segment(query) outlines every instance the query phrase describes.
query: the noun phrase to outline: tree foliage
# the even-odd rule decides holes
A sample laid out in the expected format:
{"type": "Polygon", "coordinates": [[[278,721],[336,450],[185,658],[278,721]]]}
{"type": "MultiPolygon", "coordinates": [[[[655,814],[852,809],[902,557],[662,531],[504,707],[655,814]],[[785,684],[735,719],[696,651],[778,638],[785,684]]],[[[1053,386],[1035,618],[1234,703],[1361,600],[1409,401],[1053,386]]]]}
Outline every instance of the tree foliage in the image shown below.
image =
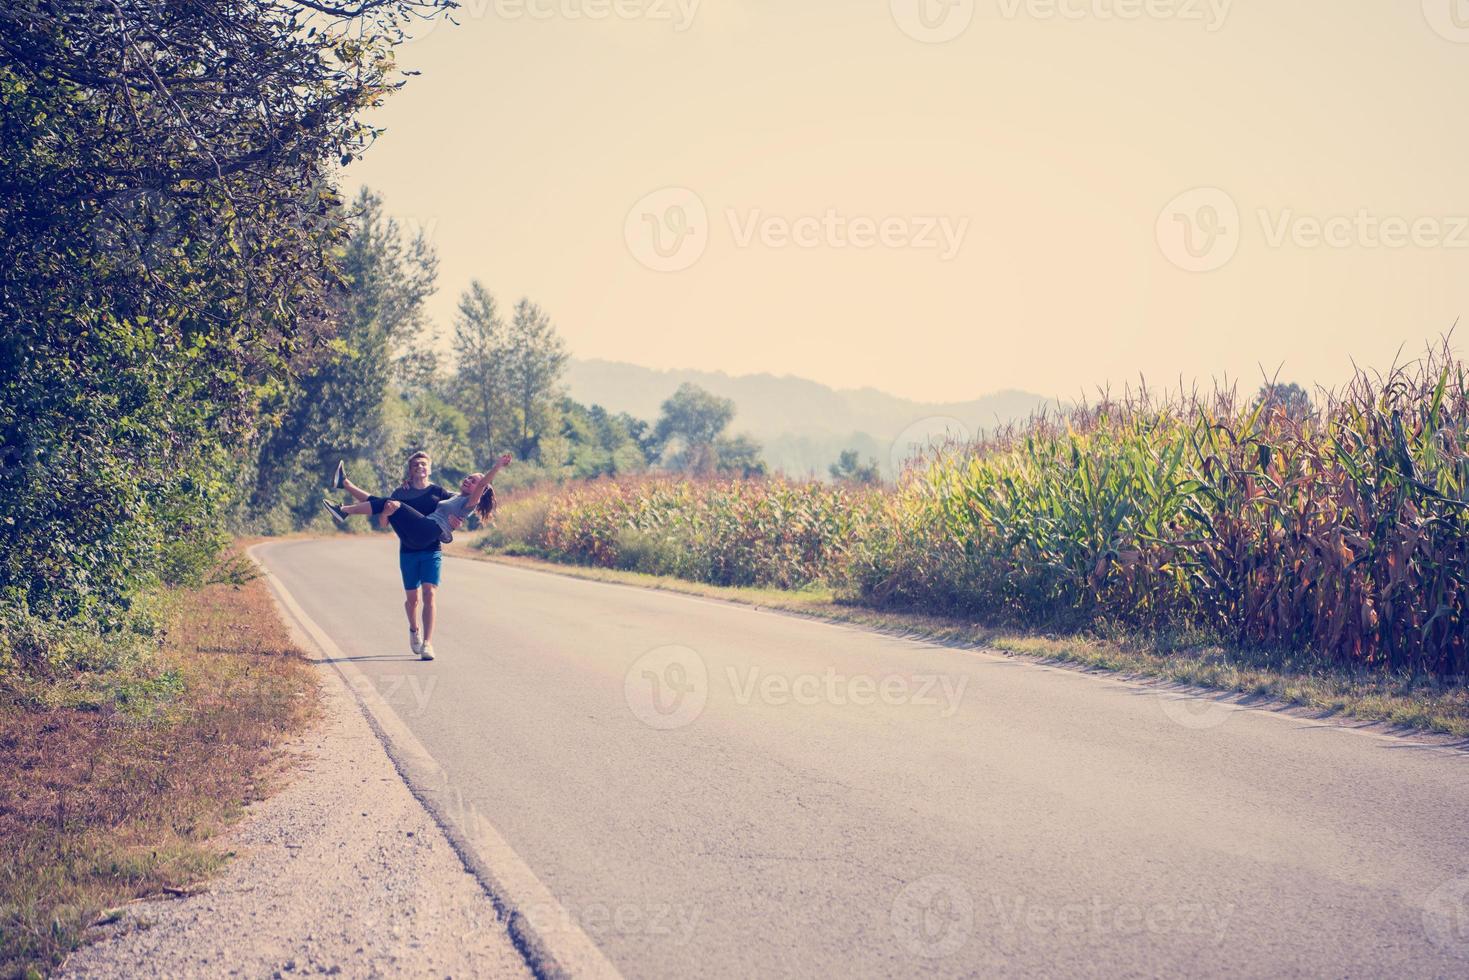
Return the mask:
{"type": "Polygon", "coordinates": [[[0,466],[0,602],[18,614],[113,623],[141,584],[197,570],[219,542],[221,510],[233,494],[229,480],[259,432],[261,402],[282,396],[294,367],[313,357],[331,328],[334,257],[345,233],[332,183],[334,168],[360,155],[375,135],[359,115],[398,86],[390,48],[409,20],[445,4],[366,0],[352,8],[283,2],[159,3],[125,0],[104,4],[15,0],[0,6],[0,466]]]}
{"type": "Polygon", "coordinates": [[[716,473],[745,476],[764,475],[766,471],[759,444],[748,436],[725,436],[725,430],[736,415],[733,400],[717,396],[691,383],[685,383],[661,405],[661,414],[654,428],[653,441],[661,453],[664,465],[673,470],[704,476],[716,473]]]}
{"type": "Polygon", "coordinates": [[[1261,386],[1255,403],[1264,405],[1267,410],[1280,410],[1293,419],[1303,419],[1311,414],[1312,408],[1310,396],[1304,388],[1296,383],[1268,383],[1261,386]]]}
{"type": "Polygon", "coordinates": [[[474,280],[460,298],[454,329],[454,350],[457,367],[457,377],[454,387],[460,407],[470,422],[470,441],[477,455],[487,459],[492,456],[508,431],[510,396],[506,365],[506,328],[494,297],[479,280],[474,280]]]}
{"type": "MultiPolygon", "coordinates": [[[[323,477],[339,458],[368,465],[375,485],[385,484],[396,472],[405,419],[415,413],[395,410],[395,398],[418,402],[433,398],[437,367],[423,304],[436,288],[437,258],[421,233],[410,237],[383,209],[381,198],[364,188],[350,210],[349,235],[338,260],[343,289],[334,296],[336,337],[296,379],[296,383],[272,406],[275,422],[258,455],[248,514],[258,526],[282,528],[304,525],[317,515],[323,477]],[[274,521],[271,515],[285,507],[290,517],[274,521]]],[[[451,429],[456,420],[444,420],[451,429]]]]}
{"type": "Polygon", "coordinates": [[[836,481],[864,485],[875,485],[881,482],[881,476],[879,464],[876,458],[870,458],[866,464],[861,463],[858,451],[854,449],[842,451],[838,460],[829,467],[830,476],[836,481]]]}
{"type": "Polygon", "coordinates": [[[506,340],[505,372],[517,430],[515,434],[516,452],[523,461],[538,459],[540,438],[550,427],[558,393],[557,388],[568,358],[565,346],[548,317],[537,305],[524,298],[517,303],[506,340]]]}

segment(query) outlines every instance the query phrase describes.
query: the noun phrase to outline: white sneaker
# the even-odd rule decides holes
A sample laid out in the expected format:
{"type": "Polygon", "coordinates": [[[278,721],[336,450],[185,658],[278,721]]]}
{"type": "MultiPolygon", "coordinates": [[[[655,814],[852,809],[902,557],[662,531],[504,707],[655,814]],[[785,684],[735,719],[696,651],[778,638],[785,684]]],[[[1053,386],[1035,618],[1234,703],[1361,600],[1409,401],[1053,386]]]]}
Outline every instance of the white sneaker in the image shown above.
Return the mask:
{"type": "Polygon", "coordinates": [[[418,630],[410,630],[409,635],[411,652],[416,655],[421,654],[423,644],[418,630]]]}
{"type": "Polygon", "coordinates": [[[421,659],[425,661],[431,661],[435,659],[435,655],[431,641],[426,641],[422,643],[419,651],[421,659]]]}

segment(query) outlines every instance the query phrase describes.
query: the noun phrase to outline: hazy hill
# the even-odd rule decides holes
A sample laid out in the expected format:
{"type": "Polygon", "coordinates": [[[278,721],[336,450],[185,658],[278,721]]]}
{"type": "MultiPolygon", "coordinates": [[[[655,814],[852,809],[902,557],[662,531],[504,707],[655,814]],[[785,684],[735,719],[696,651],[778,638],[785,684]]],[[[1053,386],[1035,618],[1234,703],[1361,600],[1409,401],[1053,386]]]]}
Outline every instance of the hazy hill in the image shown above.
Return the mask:
{"type": "Polygon", "coordinates": [[[889,475],[913,443],[924,443],[947,432],[963,436],[1027,414],[1048,401],[1040,395],[1008,390],[957,403],[924,403],[904,399],[873,389],[837,390],[806,379],[762,374],[739,376],[695,370],[659,370],[610,361],[572,359],[567,370],[568,393],[578,401],[652,420],[658,418],[661,403],[686,381],[734,401],[738,411],[731,430],[749,433],[763,444],[768,464],[795,476],[824,475],[843,449],[857,448],[864,457],[876,457],[889,475]]]}

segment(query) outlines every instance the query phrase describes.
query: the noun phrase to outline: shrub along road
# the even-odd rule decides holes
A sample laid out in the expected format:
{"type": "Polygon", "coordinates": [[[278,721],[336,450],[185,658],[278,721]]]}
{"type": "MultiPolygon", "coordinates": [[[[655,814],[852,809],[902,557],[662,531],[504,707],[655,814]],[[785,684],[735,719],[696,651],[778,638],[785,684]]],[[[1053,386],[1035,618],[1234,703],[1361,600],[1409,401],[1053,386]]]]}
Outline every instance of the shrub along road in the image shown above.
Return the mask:
{"type": "Polygon", "coordinates": [[[492,824],[557,901],[522,911],[536,930],[553,934],[570,920],[626,975],[728,974],[1216,974],[1461,975],[1469,966],[1469,756],[1438,741],[1415,740],[713,601],[449,558],[446,562],[434,663],[409,658],[392,545],[380,539],[272,543],[256,554],[392,708],[461,800],[457,814],[492,824]]]}

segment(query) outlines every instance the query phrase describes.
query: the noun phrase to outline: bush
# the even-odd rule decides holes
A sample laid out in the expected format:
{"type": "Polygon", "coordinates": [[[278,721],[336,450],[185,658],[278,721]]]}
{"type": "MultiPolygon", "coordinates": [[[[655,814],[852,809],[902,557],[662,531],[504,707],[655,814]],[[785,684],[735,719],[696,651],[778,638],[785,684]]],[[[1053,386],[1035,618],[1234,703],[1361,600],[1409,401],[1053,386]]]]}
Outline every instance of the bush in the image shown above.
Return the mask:
{"type": "Polygon", "coordinates": [[[126,615],[115,617],[109,622],[83,617],[61,620],[38,616],[18,603],[0,603],[0,689],[12,693],[34,681],[49,682],[81,674],[104,674],[131,670],[146,661],[157,648],[161,633],[156,606],[138,602],[126,615]]]}

